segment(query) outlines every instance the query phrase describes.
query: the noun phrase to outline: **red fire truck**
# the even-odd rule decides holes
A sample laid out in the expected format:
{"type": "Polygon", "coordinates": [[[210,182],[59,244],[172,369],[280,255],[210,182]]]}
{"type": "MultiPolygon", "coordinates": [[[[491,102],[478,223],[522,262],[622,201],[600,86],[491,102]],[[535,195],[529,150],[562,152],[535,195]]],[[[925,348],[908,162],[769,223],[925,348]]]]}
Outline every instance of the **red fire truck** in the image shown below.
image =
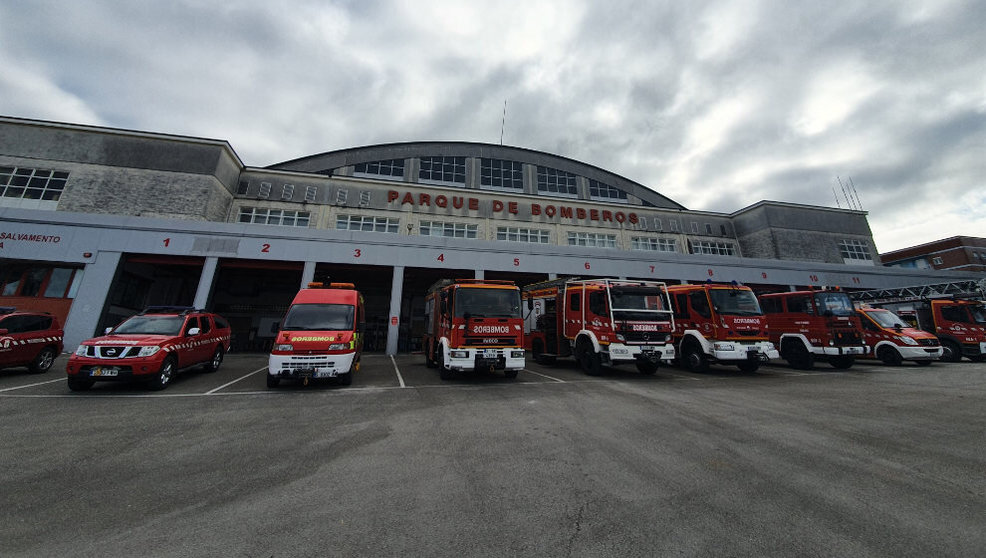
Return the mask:
{"type": "Polygon", "coordinates": [[[520,290],[512,281],[469,279],[443,279],[430,286],[425,301],[426,324],[422,342],[426,363],[430,367],[438,366],[442,380],[451,380],[457,372],[503,370],[506,378],[515,378],[526,363],[523,345],[523,323],[520,290]]]}
{"type": "Polygon", "coordinates": [[[761,304],[767,318],[771,342],[778,345],[781,356],[794,368],[811,369],[816,359],[826,360],[835,368],[846,369],[852,366],[856,357],[869,354],[871,348],[864,343],[860,320],[847,293],[836,290],[807,290],[760,295],[761,304]]]}
{"type": "Polygon", "coordinates": [[[341,385],[351,385],[353,373],[359,371],[365,325],[365,316],[363,298],[352,283],[329,283],[313,282],[296,294],[279,328],[269,359],[267,382],[268,389],[277,387],[282,379],[300,380],[306,386],[310,379],[335,378],[341,385]]]}
{"type": "Polygon", "coordinates": [[[929,332],[937,337],[942,347],[941,361],[958,362],[963,356],[977,362],[986,361],[986,307],[983,302],[986,297],[986,280],[975,281],[960,281],[919,286],[853,292],[850,296],[857,302],[891,310],[915,328],[929,332]]]}
{"type": "Polygon", "coordinates": [[[607,279],[558,279],[526,286],[523,295],[529,312],[525,321],[525,348],[531,351],[536,361],[545,364],[553,363],[557,357],[574,356],[588,375],[600,375],[604,364],[635,363],[638,370],[646,375],[655,373],[661,361],[671,361],[675,354],[671,339],[674,322],[666,285],[660,282],[607,279]]]}
{"type": "Polygon", "coordinates": [[[768,338],[767,323],[756,297],[749,287],[736,284],[706,283],[668,286],[676,320],[673,336],[678,361],[692,372],[705,372],[712,363],[738,366],[741,371],[751,373],[757,370],[760,364],[779,357],[778,352],[768,338]]]}

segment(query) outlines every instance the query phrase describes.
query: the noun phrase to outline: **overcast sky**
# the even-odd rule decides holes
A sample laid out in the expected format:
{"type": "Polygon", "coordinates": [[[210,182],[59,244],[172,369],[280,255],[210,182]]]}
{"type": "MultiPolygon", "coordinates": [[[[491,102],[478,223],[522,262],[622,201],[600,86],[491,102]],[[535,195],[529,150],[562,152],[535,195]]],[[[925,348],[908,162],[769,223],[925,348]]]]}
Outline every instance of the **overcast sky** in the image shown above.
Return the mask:
{"type": "Polygon", "coordinates": [[[692,209],[730,213],[761,200],[849,207],[838,181],[853,183],[881,253],[954,235],[986,236],[986,4],[983,0],[863,2],[769,1],[422,1],[87,1],[60,1],[0,2],[0,114],[227,140],[247,165],[260,166],[335,149],[398,141],[449,140],[501,143],[521,147],[549,152],[592,164],[641,183],[692,209]]]}

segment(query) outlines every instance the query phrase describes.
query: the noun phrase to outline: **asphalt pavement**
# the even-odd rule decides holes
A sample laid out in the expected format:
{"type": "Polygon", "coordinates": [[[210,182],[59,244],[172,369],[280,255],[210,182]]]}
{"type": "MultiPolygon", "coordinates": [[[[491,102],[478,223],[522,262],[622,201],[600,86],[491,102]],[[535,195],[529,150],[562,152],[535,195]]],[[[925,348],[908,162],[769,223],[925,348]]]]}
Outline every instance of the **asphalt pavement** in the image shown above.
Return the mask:
{"type": "Polygon", "coordinates": [[[547,367],[532,363],[514,380],[482,374],[445,382],[416,355],[367,355],[351,386],[285,384],[271,391],[265,386],[266,355],[231,355],[216,374],[189,370],[161,393],[126,384],[99,384],[86,393],[71,393],[65,384],[63,355],[48,374],[32,375],[17,369],[0,371],[0,556],[861,556],[984,556],[986,537],[986,365],[969,363],[890,367],[869,361],[842,371],[820,364],[808,372],[770,364],[753,375],[722,367],[701,375],[668,366],[647,377],[630,368],[609,369],[602,377],[585,377],[571,361],[547,367]]]}

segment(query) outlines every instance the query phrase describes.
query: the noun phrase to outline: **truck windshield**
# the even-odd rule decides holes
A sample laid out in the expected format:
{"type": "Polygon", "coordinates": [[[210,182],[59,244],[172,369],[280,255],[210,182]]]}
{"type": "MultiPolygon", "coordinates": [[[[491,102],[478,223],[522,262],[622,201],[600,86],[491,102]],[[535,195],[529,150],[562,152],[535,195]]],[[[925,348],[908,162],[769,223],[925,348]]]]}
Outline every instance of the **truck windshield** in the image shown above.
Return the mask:
{"type": "Polygon", "coordinates": [[[510,289],[470,288],[458,288],[455,292],[455,299],[454,303],[455,317],[464,318],[496,317],[513,318],[520,317],[520,290],[510,289]]]}
{"type": "Polygon", "coordinates": [[[815,299],[816,305],[820,314],[825,315],[830,312],[832,316],[851,316],[854,311],[852,303],[849,297],[846,293],[838,292],[820,292],[815,294],[815,299]]]}
{"type": "Polygon", "coordinates": [[[295,304],[290,307],[284,319],[281,330],[301,331],[350,331],[354,329],[354,322],[355,306],[345,304],[295,304]]]}
{"type": "Polygon", "coordinates": [[[134,316],[122,323],[109,333],[114,334],[140,334],[163,335],[177,336],[181,330],[184,320],[184,316],[134,316]]]}
{"type": "Polygon", "coordinates": [[[884,328],[892,329],[896,327],[907,328],[911,326],[902,320],[899,316],[888,310],[869,310],[864,313],[880,326],[884,328]]]}
{"type": "Polygon", "coordinates": [[[636,287],[615,287],[611,289],[612,306],[614,311],[623,310],[667,310],[661,290],[656,288],[636,287]]]}
{"type": "Polygon", "coordinates": [[[762,315],[762,311],[756,298],[752,291],[740,289],[723,289],[709,289],[709,295],[713,305],[717,313],[727,315],[762,315]]]}

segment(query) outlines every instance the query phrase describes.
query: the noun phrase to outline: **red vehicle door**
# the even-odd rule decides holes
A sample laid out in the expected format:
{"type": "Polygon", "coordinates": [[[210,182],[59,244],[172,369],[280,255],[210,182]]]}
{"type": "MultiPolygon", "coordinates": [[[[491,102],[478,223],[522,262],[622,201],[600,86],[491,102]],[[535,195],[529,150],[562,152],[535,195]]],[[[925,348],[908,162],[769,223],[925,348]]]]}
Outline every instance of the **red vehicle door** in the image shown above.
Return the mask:
{"type": "Polygon", "coordinates": [[[30,361],[33,357],[30,353],[34,346],[27,343],[30,334],[28,321],[34,316],[14,315],[0,320],[0,329],[6,329],[8,333],[0,334],[0,365],[7,366],[19,365],[30,361]]]}

